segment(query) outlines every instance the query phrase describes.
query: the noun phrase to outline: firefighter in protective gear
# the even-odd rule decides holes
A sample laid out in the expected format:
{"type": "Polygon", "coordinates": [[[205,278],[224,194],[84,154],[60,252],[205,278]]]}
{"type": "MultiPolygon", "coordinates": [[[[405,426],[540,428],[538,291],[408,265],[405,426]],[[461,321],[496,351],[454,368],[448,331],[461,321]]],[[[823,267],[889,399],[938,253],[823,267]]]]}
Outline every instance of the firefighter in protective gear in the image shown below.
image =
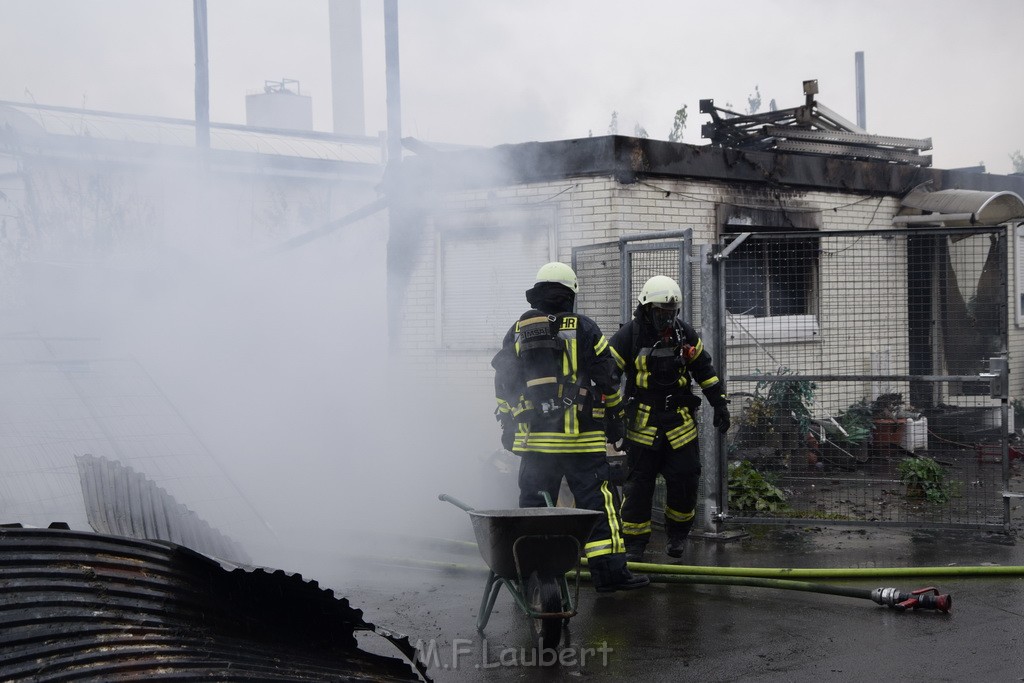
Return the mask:
{"type": "Polygon", "coordinates": [[[696,382],[714,410],[714,427],[724,434],[728,430],[730,421],[724,384],[718,377],[710,356],[694,328],[678,318],[682,296],[678,284],[666,275],[649,278],[641,290],[633,319],[617,331],[610,341],[611,351],[618,367],[626,376],[623,407],[615,417],[625,419],[628,472],[621,511],[622,529],[629,561],[641,561],[650,538],[652,504],[657,475],[665,478],[667,498],[664,512],[667,540],[666,553],[673,558],[681,557],[694,520],[701,469],[696,417],[701,400],[692,392],[691,383],[696,382]]]}
{"type": "Polygon", "coordinates": [[[504,337],[501,349],[492,361],[498,407],[496,413],[503,430],[502,445],[521,457],[519,476],[519,507],[545,507],[544,491],[555,501],[564,475],[578,507],[603,513],[584,548],[595,589],[600,592],[640,588],[649,584],[648,577],[633,575],[626,567],[624,543],[618,526],[618,491],[608,483],[609,469],[606,456],[605,411],[620,407],[617,372],[607,342],[594,320],[573,312],[578,283],[574,271],[565,263],[553,262],[540,267],[535,284],[525,295],[532,308],[521,316],[504,337]]]}

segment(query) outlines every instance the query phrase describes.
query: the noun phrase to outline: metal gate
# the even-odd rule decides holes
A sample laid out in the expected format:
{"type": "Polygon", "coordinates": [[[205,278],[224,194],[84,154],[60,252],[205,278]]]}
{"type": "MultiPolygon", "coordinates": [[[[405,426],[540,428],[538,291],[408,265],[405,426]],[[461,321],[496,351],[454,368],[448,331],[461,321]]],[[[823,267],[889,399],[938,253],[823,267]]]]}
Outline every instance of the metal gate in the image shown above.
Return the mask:
{"type": "Polygon", "coordinates": [[[723,311],[717,331],[724,354],[718,369],[725,376],[735,418],[720,460],[719,521],[747,523],[814,521],[818,523],[1009,529],[1008,434],[1013,428],[1008,402],[1007,363],[1008,351],[1007,230],[1003,227],[830,232],[748,233],[726,235],[711,259],[723,311]]]}
{"type": "MultiPolygon", "coordinates": [[[[575,247],[572,252],[572,264],[579,281],[579,292],[576,302],[576,311],[594,319],[599,325],[606,338],[610,338],[618,328],[632,318],[639,292],[650,277],[657,275],[668,275],[680,284],[683,297],[681,313],[684,319],[691,320],[693,306],[691,266],[692,230],[644,234],[620,238],[618,241],[575,247]]],[[[652,507],[652,521],[658,524],[663,523],[665,492],[663,480],[659,476],[652,507]]],[[[704,486],[702,481],[698,507],[698,518],[704,518],[704,486]]]]}
{"type": "Polygon", "coordinates": [[[605,336],[609,337],[632,317],[639,291],[647,279],[655,275],[667,275],[679,282],[683,295],[682,316],[689,321],[693,309],[692,300],[690,253],[692,241],[692,229],[678,231],[654,233],[623,237],[616,241],[573,247],[572,252],[572,266],[579,280],[579,293],[576,303],[576,311],[597,321],[605,336]]]}

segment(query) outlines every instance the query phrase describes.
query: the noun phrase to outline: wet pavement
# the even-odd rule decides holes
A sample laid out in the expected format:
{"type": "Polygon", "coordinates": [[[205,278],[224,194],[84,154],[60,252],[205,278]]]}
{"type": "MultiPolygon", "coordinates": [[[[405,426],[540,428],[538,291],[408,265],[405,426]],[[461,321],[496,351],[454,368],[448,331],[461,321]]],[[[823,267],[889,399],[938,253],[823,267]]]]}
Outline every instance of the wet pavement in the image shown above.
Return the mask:
{"type": "MultiPolygon", "coordinates": [[[[574,681],[586,679],[665,681],[683,678],[703,681],[1024,681],[1024,576],[955,576],[928,578],[805,579],[811,583],[869,588],[894,587],[904,591],[933,586],[954,598],[949,614],[932,611],[897,611],[864,598],[750,586],[657,584],[639,591],[597,594],[588,582],[580,587],[579,614],[570,620],[560,649],[538,655],[531,642],[530,623],[503,588],[482,637],[474,626],[486,577],[480,557],[468,534],[463,543],[424,544],[413,551],[416,568],[376,560],[336,567],[338,574],[321,581],[362,609],[367,621],[408,633],[414,642],[419,638],[434,681],[574,681]]],[[[677,564],[728,567],[869,568],[1003,565],[1024,567],[1024,549],[1017,530],[1008,535],[978,531],[956,532],[807,527],[748,527],[746,538],[730,541],[695,539],[677,564]]],[[[394,655],[374,636],[361,637],[362,648],[394,655]]],[[[650,562],[669,563],[669,557],[648,551],[650,562]]],[[[649,548],[662,548],[657,537],[649,548]]]]}

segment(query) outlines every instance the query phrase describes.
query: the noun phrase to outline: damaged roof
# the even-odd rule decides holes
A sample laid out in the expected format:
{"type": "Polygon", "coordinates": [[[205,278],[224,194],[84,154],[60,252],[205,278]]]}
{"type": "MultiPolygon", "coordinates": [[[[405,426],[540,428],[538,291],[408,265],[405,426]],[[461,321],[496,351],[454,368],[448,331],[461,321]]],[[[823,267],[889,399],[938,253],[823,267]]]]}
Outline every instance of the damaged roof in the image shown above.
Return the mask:
{"type": "Polygon", "coordinates": [[[742,114],[714,106],[713,99],[700,100],[700,112],[711,116],[711,122],[702,126],[702,137],[710,139],[714,145],[738,149],[783,151],[855,159],[864,159],[922,166],[931,166],[931,157],[921,153],[932,148],[931,138],[919,139],[871,134],[816,100],[818,85],[816,80],[804,81],[805,103],[801,106],[748,114],[742,114]]]}
{"type": "Polygon", "coordinates": [[[708,180],[781,189],[837,191],[902,196],[925,183],[934,190],[953,189],[1011,191],[1024,196],[1024,176],[980,173],[964,170],[948,170],[879,161],[772,151],[745,150],[711,145],[702,146],[623,136],[603,136],[559,141],[512,144],[481,150],[458,150],[404,159],[401,173],[391,176],[391,183],[409,184],[422,190],[470,189],[593,176],[610,176],[625,184],[648,178],[708,180]]]}

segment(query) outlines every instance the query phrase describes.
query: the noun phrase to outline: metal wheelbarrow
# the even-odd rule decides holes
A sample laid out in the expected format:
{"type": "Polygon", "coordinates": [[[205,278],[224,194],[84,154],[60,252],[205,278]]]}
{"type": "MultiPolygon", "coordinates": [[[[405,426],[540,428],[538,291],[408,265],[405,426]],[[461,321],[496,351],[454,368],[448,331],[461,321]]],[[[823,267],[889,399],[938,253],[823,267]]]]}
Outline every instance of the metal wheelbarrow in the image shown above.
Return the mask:
{"type": "Polygon", "coordinates": [[[595,511],[553,507],[549,497],[545,495],[549,507],[484,510],[477,510],[446,494],[441,494],[438,499],[451,503],[469,513],[480,553],[490,570],[485,586],[476,625],[478,631],[482,633],[488,621],[500,588],[504,585],[517,604],[532,621],[533,637],[542,648],[554,649],[560,644],[563,624],[577,612],[580,579],[579,574],[581,549],[589,537],[601,514],[595,511]],[[577,570],[574,591],[570,591],[566,575],[573,567],[577,570]]]}

